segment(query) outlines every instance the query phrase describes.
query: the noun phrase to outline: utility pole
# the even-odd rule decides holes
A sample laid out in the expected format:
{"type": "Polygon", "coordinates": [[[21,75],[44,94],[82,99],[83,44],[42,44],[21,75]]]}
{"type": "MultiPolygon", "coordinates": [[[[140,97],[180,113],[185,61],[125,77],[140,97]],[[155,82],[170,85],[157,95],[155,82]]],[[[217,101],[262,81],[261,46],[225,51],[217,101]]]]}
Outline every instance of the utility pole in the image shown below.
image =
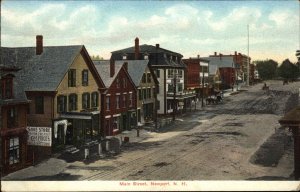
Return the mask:
{"type": "Polygon", "coordinates": [[[176,85],[177,81],[175,71],[174,69],[173,74],[173,121],[175,121],[175,116],[177,111],[176,108],[176,85]]]}
{"type": "Polygon", "coordinates": [[[249,23],[247,26],[248,37],[247,52],[248,52],[247,55],[247,86],[249,86],[249,82],[250,68],[250,64],[249,49],[249,23]]]}
{"type": "Polygon", "coordinates": [[[202,104],[201,105],[203,109],[204,106],[204,66],[202,66],[202,104]]]}

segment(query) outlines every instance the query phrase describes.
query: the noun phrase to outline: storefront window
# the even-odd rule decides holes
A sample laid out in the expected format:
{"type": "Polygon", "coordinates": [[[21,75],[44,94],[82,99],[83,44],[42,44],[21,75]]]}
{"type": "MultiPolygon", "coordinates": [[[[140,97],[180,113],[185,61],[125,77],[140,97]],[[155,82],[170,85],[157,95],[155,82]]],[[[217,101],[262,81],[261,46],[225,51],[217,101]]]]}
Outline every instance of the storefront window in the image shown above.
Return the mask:
{"type": "Polygon", "coordinates": [[[19,138],[17,137],[13,138],[11,138],[9,142],[9,164],[11,165],[19,162],[20,161],[20,157],[19,152],[20,154],[19,147],[19,138]]]}

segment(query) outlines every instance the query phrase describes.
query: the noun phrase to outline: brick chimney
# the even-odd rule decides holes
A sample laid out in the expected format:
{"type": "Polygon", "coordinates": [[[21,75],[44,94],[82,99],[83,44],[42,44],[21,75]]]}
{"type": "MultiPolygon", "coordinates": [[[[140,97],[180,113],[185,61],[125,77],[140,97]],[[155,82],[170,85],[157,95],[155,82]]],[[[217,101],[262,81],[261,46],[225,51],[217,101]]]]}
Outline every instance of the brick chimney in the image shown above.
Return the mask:
{"type": "Polygon", "coordinates": [[[197,55],[197,58],[200,59],[200,55],[197,55]]]}
{"type": "Polygon", "coordinates": [[[214,52],[214,55],[217,56],[217,52],[214,52]]]}
{"type": "Polygon", "coordinates": [[[37,35],[36,38],[36,55],[41,55],[43,51],[43,36],[41,35],[37,35]]]}
{"type": "Polygon", "coordinates": [[[235,51],[235,55],[237,55],[237,51],[235,51]]]}
{"type": "Polygon", "coordinates": [[[156,48],[160,48],[160,45],[158,44],[156,44],[156,48]]]}
{"type": "Polygon", "coordinates": [[[138,60],[139,58],[139,52],[140,54],[139,45],[139,39],[140,38],[136,37],[135,42],[135,60],[138,60]]]}
{"type": "Polygon", "coordinates": [[[113,77],[115,73],[115,61],[114,60],[110,60],[110,77],[113,77]]]}
{"type": "Polygon", "coordinates": [[[222,59],[222,55],[223,54],[219,53],[220,61],[222,59]]]}

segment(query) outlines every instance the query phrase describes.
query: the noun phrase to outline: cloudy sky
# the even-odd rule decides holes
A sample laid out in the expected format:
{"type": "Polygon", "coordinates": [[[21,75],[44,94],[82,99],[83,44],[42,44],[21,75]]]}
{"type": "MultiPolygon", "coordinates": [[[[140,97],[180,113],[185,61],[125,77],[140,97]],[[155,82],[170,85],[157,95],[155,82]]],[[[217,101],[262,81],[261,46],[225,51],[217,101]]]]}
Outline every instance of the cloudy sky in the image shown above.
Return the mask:
{"type": "Polygon", "coordinates": [[[141,44],[149,44],[154,45],[158,43],[164,48],[183,54],[185,58],[199,56],[207,56],[215,52],[232,55],[235,51],[247,54],[247,24],[249,24],[250,32],[250,55],[252,60],[273,59],[281,62],[288,57],[292,62],[296,61],[295,52],[299,47],[299,4],[298,0],[280,1],[119,1],[115,2],[111,1],[28,1],[3,0],[1,7],[1,46],[11,47],[30,46],[35,46],[35,36],[39,34],[44,35],[44,46],[84,44],[91,55],[100,55],[106,59],[110,58],[110,52],[120,49],[133,46],[135,37],[139,37],[141,44]]]}

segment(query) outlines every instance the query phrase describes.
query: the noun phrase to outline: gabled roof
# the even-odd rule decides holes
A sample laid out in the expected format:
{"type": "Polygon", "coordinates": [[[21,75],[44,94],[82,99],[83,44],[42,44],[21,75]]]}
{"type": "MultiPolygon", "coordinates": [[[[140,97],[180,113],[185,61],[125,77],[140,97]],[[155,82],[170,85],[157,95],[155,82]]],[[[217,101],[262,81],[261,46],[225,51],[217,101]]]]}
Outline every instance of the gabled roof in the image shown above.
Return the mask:
{"type": "Polygon", "coordinates": [[[65,74],[75,58],[82,48],[82,46],[61,46],[57,47],[56,46],[52,47],[43,47],[43,53],[40,55],[36,55],[36,47],[5,48],[0,49],[5,51],[3,56],[4,58],[5,65],[15,65],[21,68],[20,72],[16,76],[17,80],[19,80],[20,84],[19,86],[23,86],[25,91],[55,91],[65,74]]]}
{"type": "Polygon", "coordinates": [[[214,65],[219,67],[220,68],[227,67],[231,67],[231,68],[234,66],[234,62],[233,57],[200,57],[207,60],[209,60],[209,64],[210,66],[214,65]]]}
{"type": "MultiPolygon", "coordinates": [[[[83,45],[75,45],[73,46],[44,46],[42,54],[38,55],[36,53],[36,47],[25,47],[9,48],[1,47],[2,54],[3,58],[2,60],[5,66],[15,66],[22,69],[16,74],[16,88],[25,91],[56,91],[60,83],[77,56],[81,53],[88,55],[86,50],[83,45]]],[[[96,71],[91,73],[96,74],[96,71]]],[[[98,79],[95,80],[99,83],[98,79]]],[[[89,65],[92,67],[94,65],[89,65]]],[[[101,78],[100,81],[101,84],[101,78]]]]}
{"type": "MultiPolygon", "coordinates": [[[[93,60],[93,62],[97,71],[99,74],[106,88],[109,88],[111,85],[114,79],[115,79],[123,65],[122,65],[115,63],[115,72],[113,77],[110,77],[110,60],[93,60]]],[[[122,64],[125,62],[123,60],[122,64]]]]}
{"type": "Polygon", "coordinates": [[[126,60],[125,62],[129,63],[128,64],[128,72],[134,83],[136,87],[138,87],[140,83],[144,73],[148,65],[149,61],[150,60],[126,60]]]}

